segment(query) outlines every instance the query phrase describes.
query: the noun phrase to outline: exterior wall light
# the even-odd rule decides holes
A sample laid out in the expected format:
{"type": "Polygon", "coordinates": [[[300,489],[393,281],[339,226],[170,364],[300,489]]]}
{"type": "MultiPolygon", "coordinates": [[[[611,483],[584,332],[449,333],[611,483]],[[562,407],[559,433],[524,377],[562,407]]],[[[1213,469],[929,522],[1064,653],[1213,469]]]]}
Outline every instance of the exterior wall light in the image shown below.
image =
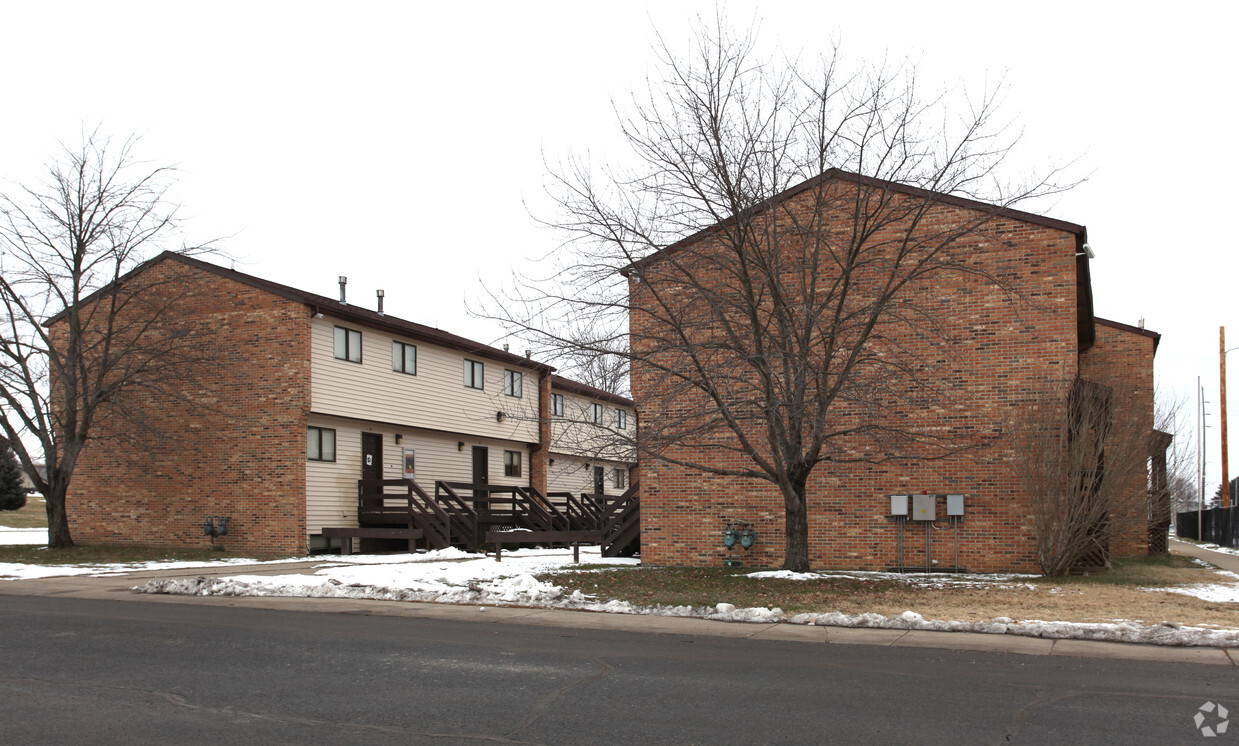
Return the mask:
{"type": "Polygon", "coordinates": [[[496,414],[496,421],[500,423],[504,422],[507,417],[506,413],[502,411],[498,411],[496,414]]]}

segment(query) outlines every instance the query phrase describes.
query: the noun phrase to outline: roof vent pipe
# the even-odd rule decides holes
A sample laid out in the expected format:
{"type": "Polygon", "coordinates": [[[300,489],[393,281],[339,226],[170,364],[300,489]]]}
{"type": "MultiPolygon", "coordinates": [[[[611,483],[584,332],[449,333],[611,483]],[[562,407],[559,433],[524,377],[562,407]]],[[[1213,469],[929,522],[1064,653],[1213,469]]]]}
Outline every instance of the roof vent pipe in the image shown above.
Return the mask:
{"type": "Polygon", "coordinates": [[[504,342],[503,347],[503,351],[505,352],[509,352],[509,344],[504,342]]]}
{"type": "Polygon", "coordinates": [[[526,348],[525,353],[525,357],[528,359],[532,358],[531,357],[531,350],[526,348]]]}
{"type": "Polygon", "coordinates": [[[381,289],[376,290],[377,302],[377,312],[383,315],[384,311],[383,305],[384,303],[385,291],[381,289]]]}
{"type": "Polygon", "coordinates": [[[339,276],[338,280],[339,282],[339,293],[340,297],[339,299],[341,303],[346,303],[346,292],[347,276],[339,276]]]}

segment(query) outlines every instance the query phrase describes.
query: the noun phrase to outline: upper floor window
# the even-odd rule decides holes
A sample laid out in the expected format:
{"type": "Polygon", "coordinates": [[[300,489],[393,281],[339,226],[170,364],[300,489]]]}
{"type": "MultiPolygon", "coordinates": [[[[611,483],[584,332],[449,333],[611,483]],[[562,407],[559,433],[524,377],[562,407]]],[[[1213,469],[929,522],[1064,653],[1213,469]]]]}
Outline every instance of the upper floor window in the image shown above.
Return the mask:
{"type": "Polygon", "coordinates": [[[480,389],[484,389],[484,372],[483,363],[466,359],[464,362],[464,385],[471,388],[480,389]]]}
{"type": "Polygon", "coordinates": [[[617,429],[626,429],[627,413],[625,410],[619,409],[615,409],[615,420],[617,429]]]}
{"type": "Polygon", "coordinates": [[[392,346],[392,367],[394,371],[406,373],[412,375],[416,375],[416,346],[397,341],[393,341],[392,346]]]}
{"type": "Polygon", "coordinates": [[[511,451],[504,451],[504,475],[510,477],[521,477],[522,456],[521,452],[511,451]]]}
{"type": "Polygon", "coordinates": [[[334,358],[358,363],[362,363],[362,336],[360,331],[338,326],[334,327],[334,358]]]}
{"type": "Polygon", "coordinates": [[[595,404],[591,404],[591,420],[594,424],[601,425],[603,424],[603,413],[604,409],[601,404],[593,403],[595,404]]]}
{"type": "Polygon", "coordinates": [[[553,416],[564,416],[564,396],[561,394],[551,394],[551,412],[553,416]]]}
{"type": "Polygon", "coordinates": [[[613,484],[616,489],[625,489],[626,487],[627,470],[621,467],[616,467],[613,472],[613,484]]]}
{"type": "Polygon", "coordinates": [[[504,393],[509,396],[518,397],[522,397],[522,380],[523,376],[521,372],[510,370],[504,370],[504,393]]]}
{"type": "Polygon", "coordinates": [[[314,461],[336,461],[335,439],[336,431],[332,429],[310,426],[307,430],[307,459],[314,461]]]}

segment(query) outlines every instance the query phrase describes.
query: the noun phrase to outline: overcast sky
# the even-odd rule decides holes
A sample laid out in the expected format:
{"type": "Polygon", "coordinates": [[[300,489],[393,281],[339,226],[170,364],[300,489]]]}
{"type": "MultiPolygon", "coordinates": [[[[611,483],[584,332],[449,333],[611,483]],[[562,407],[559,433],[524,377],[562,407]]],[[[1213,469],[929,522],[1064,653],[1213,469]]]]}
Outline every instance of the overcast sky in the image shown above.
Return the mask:
{"type": "MultiPolygon", "coordinates": [[[[333,296],[338,275],[348,275],[350,301],[372,304],[375,288],[385,288],[387,312],[489,342],[501,342],[499,329],[465,314],[465,298],[554,246],[559,238],[530,219],[543,200],[544,161],[587,150],[597,161],[620,154],[612,103],[641,87],[656,61],[651,49],[656,29],[673,49],[685,48],[697,14],[713,15],[714,2],[266,3],[0,2],[0,69],[4,69],[4,115],[0,120],[0,177],[15,183],[37,178],[59,140],[75,142],[84,123],[101,123],[110,134],[141,133],[144,157],[180,165],[178,193],[192,239],[220,238],[243,272],[333,296]]],[[[836,38],[851,58],[914,59],[922,82],[935,87],[977,86],[1004,75],[1009,87],[1006,112],[1020,123],[1030,164],[1074,159],[1086,183],[1036,211],[1089,227],[1096,315],[1147,327],[1164,335],[1157,358],[1159,386],[1189,400],[1185,415],[1194,415],[1196,376],[1201,376],[1214,415],[1209,432],[1210,484],[1218,482],[1218,325],[1231,324],[1231,346],[1239,346],[1239,313],[1234,298],[1236,254],[1230,224],[1239,159],[1229,138],[1236,120],[1234,32],[1238,13],[1231,4],[1178,2],[1118,14],[1110,4],[884,3],[777,2],[729,2],[727,15],[739,25],[758,17],[764,42],[812,58],[836,38]]],[[[1239,409],[1237,382],[1230,408],[1239,409]]]]}

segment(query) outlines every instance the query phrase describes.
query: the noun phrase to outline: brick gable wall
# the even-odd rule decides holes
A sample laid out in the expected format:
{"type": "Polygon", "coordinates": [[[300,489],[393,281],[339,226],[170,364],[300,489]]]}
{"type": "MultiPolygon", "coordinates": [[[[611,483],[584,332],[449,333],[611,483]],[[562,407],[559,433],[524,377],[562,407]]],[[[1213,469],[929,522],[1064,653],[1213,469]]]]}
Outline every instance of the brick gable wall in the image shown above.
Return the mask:
{"type": "MultiPolygon", "coordinates": [[[[941,321],[941,334],[924,333],[913,325],[890,324],[883,332],[940,389],[934,398],[908,388],[908,398],[883,409],[877,417],[945,444],[986,444],[974,450],[934,460],[881,460],[884,451],[870,440],[839,441],[837,462],[819,464],[812,473],[807,488],[811,565],[820,568],[886,569],[897,563],[900,531],[889,517],[889,493],[958,493],[966,495],[966,516],[958,528],[959,565],[973,571],[1036,571],[1028,509],[1012,464],[1014,454],[1003,434],[1050,381],[1071,380],[1078,372],[1075,235],[1066,231],[1000,218],[952,248],[953,257],[979,273],[945,272],[922,279],[913,289],[916,312],[941,321]],[[842,463],[849,456],[880,463],[842,463]]],[[[784,549],[784,510],[782,494],[769,482],[732,476],[718,476],[653,458],[642,460],[642,561],[657,565],[718,565],[728,554],[721,541],[724,522],[751,521],[759,533],[757,544],[747,552],[734,552],[755,568],[780,566],[784,549]]],[[[654,367],[634,363],[633,390],[644,428],[710,408],[700,395],[680,390],[654,367]]],[[[903,530],[903,563],[915,566],[954,566],[956,534],[944,519],[928,530],[929,557],[925,525],[909,523],[903,530]]],[[[752,460],[735,450],[735,436],[718,430],[662,449],[669,460],[708,462],[717,468],[753,469],[752,460]]],[[[677,259],[703,284],[729,281],[729,263],[722,254],[695,263],[681,252],[677,259]]],[[[653,315],[634,311],[630,320],[634,348],[641,352],[667,331],[653,315]]],[[[648,302],[650,284],[659,282],[660,268],[648,264],[630,286],[634,308],[648,302]]],[[[967,217],[965,207],[936,207],[926,222],[944,225],[967,217]]],[[[832,423],[842,427],[859,420],[842,405],[832,423]]],[[[762,423],[755,417],[749,433],[760,441],[762,423]]],[[[685,311],[691,313],[691,291],[687,291],[685,311]]],[[[660,361],[675,367],[673,357],[660,361]]]]}
{"type": "MultiPolygon", "coordinates": [[[[1080,356],[1080,376],[1086,380],[1112,387],[1114,420],[1119,427],[1138,427],[1147,431],[1150,442],[1154,425],[1155,398],[1154,383],[1154,339],[1146,335],[1098,322],[1096,326],[1097,335],[1094,345],[1080,356]]],[[[1129,556],[1146,552],[1148,547],[1148,530],[1145,521],[1146,511],[1142,508],[1123,525],[1120,533],[1111,542],[1111,552],[1116,556],[1129,556]]],[[[1146,475],[1136,475],[1126,490],[1132,503],[1143,506],[1148,499],[1146,475]]]]}
{"type": "Polygon", "coordinates": [[[124,403],[128,416],[104,409],[76,469],[66,502],[71,530],[77,542],[170,546],[209,546],[201,526],[208,515],[230,515],[229,535],[217,541],[227,548],[258,553],[302,553],[306,552],[305,429],[309,406],[310,363],[308,310],[302,304],[169,259],[145,270],[170,280],[184,292],[173,304],[165,327],[196,340],[193,349],[208,356],[189,377],[178,378],[161,391],[129,390],[124,403]]]}

